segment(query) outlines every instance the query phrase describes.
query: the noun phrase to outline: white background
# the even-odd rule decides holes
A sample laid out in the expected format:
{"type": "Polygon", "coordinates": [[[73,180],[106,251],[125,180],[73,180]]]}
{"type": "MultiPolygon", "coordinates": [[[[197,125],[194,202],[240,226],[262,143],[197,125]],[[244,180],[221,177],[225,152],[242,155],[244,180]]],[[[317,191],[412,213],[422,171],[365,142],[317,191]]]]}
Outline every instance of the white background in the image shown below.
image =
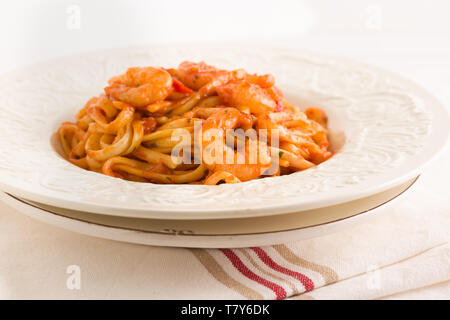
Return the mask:
{"type": "Polygon", "coordinates": [[[204,0],[178,1],[126,0],[17,0],[0,2],[0,73],[49,58],[98,49],[155,43],[244,41],[253,42],[266,42],[279,45],[306,48],[314,51],[340,54],[383,66],[403,74],[425,86],[446,104],[450,104],[450,2],[446,0],[302,0],[229,0],[225,1],[204,0]]]}

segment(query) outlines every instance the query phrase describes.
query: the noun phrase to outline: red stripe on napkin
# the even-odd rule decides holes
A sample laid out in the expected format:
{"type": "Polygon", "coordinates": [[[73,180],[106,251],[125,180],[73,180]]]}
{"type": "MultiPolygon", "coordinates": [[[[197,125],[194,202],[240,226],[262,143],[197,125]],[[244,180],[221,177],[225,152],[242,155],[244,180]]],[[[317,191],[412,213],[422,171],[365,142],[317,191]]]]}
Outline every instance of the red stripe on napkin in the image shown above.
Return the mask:
{"type": "Polygon", "coordinates": [[[306,291],[310,291],[314,289],[314,284],[312,280],[308,277],[303,274],[286,268],[279,265],[274,261],[270,258],[270,257],[264,250],[259,247],[253,247],[255,248],[251,248],[266,265],[275,270],[290,276],[293,277],[301,282],[304,286],[306,291]]]}
{"type": "Polygon", "coordinates": [[[287,296],[286,291],[280,286],[268,280],[263,278],[252,272],[232,250],[228,249],[220,249],[230,261],[235,268],[242,274],[248,278],[272,290],[276,295],[276,300],[285,299],[287,296]]]}

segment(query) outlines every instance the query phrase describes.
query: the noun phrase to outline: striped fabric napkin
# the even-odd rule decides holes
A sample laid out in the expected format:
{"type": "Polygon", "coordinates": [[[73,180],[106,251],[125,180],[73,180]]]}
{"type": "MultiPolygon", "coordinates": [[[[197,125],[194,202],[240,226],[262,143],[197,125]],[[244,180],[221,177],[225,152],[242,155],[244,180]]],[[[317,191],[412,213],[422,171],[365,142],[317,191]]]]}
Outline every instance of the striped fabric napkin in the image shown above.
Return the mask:
{"type": "MultiPolygon", "coordinates": [[[[450,278],[450,202],[444,207],[440,206],[442,198],[432,194],[427,194],[436,205],[432,208],[429,204],[419,207],[410,203],[417,194],[419,187],[392,212],[376,219],[370,224],[363,225],[324,237],[295,243],[242,249],[196,250],[191,251],[212,277],[227,289],[216,286],[208,289],[209,297],[215,297],[213,290],[228,291],[228,298],[267,299],[375,299],[406,291],[448,282],[450,278]]],[[[450,283],[447,289],[447,298],[450,298],[450,283]]]]}
{"type": "Polygon", "coordinates": [[[240,249],[187,249],[154,247],[104,240],[69,232],[38,222],[0,204],[0,299],[24,298],[29,299],[213,299],[353,299],[450,298],[450,199],[448,195],[450,176],[448,165],[450,157],[446,157],[419,179],[415,186],[392,211],[374,217],[368,222],[337,233],[309,240],[270,246],[240,249]],[[78,270],[78,286],[69,285],[73,277],[73,270],[78,270]]]}
{"type": "Polygon", "coordinates": [[[408,193],[392,211],[375,217],[368,223],[327,236],[299,242],[263,247],[241,249],[203,250],[190,250],[214,280],[223,286],[208,286],[208,297],[222,296],[225,290],[227,298],[269,299],[368,299],[414,297],[414,292],[420,291],[431,298],[450,299],[450,202],[448,182],[450,178],[449,158],[447,151],[447,157],[444,157],[418,180],[412,191],[408,193]]]}

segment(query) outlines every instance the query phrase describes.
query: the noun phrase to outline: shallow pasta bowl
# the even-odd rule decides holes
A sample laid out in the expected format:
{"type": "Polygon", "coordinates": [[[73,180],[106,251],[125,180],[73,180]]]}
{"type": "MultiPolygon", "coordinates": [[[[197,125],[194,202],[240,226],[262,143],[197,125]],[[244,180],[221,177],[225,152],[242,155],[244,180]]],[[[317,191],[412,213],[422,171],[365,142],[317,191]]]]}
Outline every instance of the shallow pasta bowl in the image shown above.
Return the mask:
{"type": "Polygon", "coordinates": [[[131,217],[175,219],[217,219],[271,215],[329,206],[369,196],[396,186],[418,175],[422,169],[444,146],[448,138],[449,122],[445,108],[420,87],[392,73],[346,59],[271,47],[241,46],[178,45],[171,46],[118,49],[67,57],[34,66],[3,76],[0,80],[0,90],[4,99],[0,105],[2,117],[0,129],[0,189],[25,199],[59,207],[104,214],[131,217]],[[175,66],[183,60],[204,61],[228,69],[245,68],[250,72],[271,73],[291,103],[301,108],[313,105],[323,108],[329,116],[330,139],[336,154],[329,160],[314,168],[282,177],[266,178],[233,185],[206,186],[200,185],[162,185],[124,181],[81,169],[68,162],[59,155],[52,137],[61,122],[73,119],[75,113],[91,97],[101,92],[107,79],[131,66],[175,66]]]}

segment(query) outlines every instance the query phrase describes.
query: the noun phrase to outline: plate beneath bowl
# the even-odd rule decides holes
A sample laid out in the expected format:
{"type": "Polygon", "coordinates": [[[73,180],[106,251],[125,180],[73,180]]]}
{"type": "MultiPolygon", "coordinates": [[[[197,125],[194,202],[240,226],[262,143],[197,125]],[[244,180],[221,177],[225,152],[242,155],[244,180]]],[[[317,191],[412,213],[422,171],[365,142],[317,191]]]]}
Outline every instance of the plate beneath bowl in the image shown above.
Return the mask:
{"type": "Polygon", "coordinates": [[[0,128],[0,189],[23,198],[54,206],[89,212],[128,217],[168,219],[222,219],[280,214],[330,206],[369,196],[391,188],[417,176],[423,167],[442,149],[448,138],[449,129],[446,109],[422,88],[396,75],[378,68],[341,58],[281,48],[258,46],[229,45],[180,45],[117,49],[62,58],[37,65],[0,77],[0,92],[4,98],[0,106],[2,120],[0,128]],[[183,60],[204,61],[225,69],[246,68],[249,72],[271,73],[292,104],[301,107],[315,105],[324,109],[328,115],[331,139],[339,148],[345,135],[345,143],[332,158],[314,168],[281,177],[259,179],[238,184],[224,184],[216,186],[192,185],[161,185],[124,181],[76,167],[58,154],[51,142],[52,136],[62,121],[70,120],[89,98],[100,93],[110,77],[121,73],[129,67],[146,65],[175,66],[183,60]]]}
{"type": "Polygon", "coordinates": [[[399,198],[412,188],[416,179],[369,197],[330,207],[274,216],[217,220],[169,220],[130,218],[104,215],[71,210],[49,206],[26,200],[4,193],[0,193],[0,199],[12,207],[23,213],[36,219],[72,231],[96,237],[141,244],[162,246],[216,248],[257,246],[268,245],[322,236],[365,221],[374,216],[389,211],[399,198]]]}

